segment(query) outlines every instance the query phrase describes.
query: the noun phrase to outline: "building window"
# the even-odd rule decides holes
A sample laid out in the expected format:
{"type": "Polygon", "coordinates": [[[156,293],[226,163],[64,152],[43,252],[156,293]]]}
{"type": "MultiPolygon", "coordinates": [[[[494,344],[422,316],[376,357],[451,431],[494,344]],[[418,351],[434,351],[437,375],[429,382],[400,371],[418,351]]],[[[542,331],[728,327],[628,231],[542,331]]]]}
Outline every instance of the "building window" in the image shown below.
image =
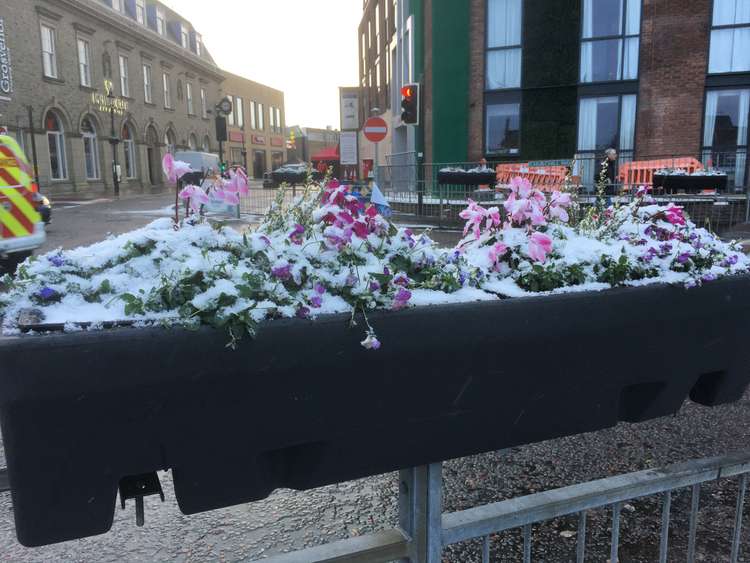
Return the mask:
{"type": "Polygon", "coordinates": [[[176,151],[176,140],[174,132],[170,129],[165,132],[164,139],[164,144],[166,148],[168,153],[174,155],[176,151]]]}
{"type": "Polygon", "coordinates": [[[520,145],[520,102],[513,100],[518,96],[501,96],[496,99],[489,98],[485,109],[486,153],[491,154],[498,154],[511,155],[519,153],[520,145]]]}
{"type": "Polygon", "coordinates": [[[181,30],[181,44],[183,48],[189,48],[189,35],[188,30],[183,27],[181,30]]]}
{"type": "Polygon", "coordinates": [[[198,142],[197,138],[195,134],[191,133],[189,137],[189,149],[192,151],[196,151],[198,147],[198,142]]]}
{"type": "Polygon", "coordinates": [[[193,92],[191,83],[186,83],[186,93],[187,107],[188,115],[195,115],[194,109],[193,92]]]}
{"type": "Polygon", "coordinates": [[[519,88],[521,84],[522,51],[521,46],[522,14],[522,0],[489,0],[488,11],[487,53],[486,72],[486,89],[491,90],[514,88],[519,88]]]}
{"type": "Polygon", "coordinates": [[[80,38],[77,40],[77,44],[79,67],[79,78],[81,86],[91,87],[91,60],[90,45],[88,41],[80,38]]]}
{"type": "Polygon", "coordinates": [[[135,2],[136,18],[137,22],[145,26],[146,18],[146,9],[145,0],[136,0],[135,2]]]}
{"type": "Polygon", "coordinates": [[[714,0],[713,16],[709,65],[709,73],[745,72],[750,71],[750,2],[746,0],[714,0]]]}
{"type": "Polygon", "coordinates": [[[143,71],[144,93],[144,98],[145,102],[150,104],[153,102],[152,93],[152,69],[151,65],[147,64],[143,64],[143,71]]]}
{"type": "Polygon", "coordinates": [[[750,89],[729,89],[708,91],[706,95],[706,105],[703,144],[703,159],[705,165],[722,169],[731,177],[733,176],[735,186],[744,186],[746,178],[747,167],[748,123],[750,119],[750,89]]]}
{"type": "Polygon", "coordinates": [[[641,0],[583,0],[583,7],[580,80],[583,83],[638,79],[639,42],[641,15],[641,0]]]}
{"type": "Polygon", "coordinates": [[[124,4],[125,0],[112,0],[112,5],[113,9],[120,12],[124,12],[124,4]]]}
{"type": "Polygon", "coordinates": [[[250,111],[251,129],[256,131],[257,127],[257,117],[256,113],[257,111],[256,102],[251,100],[250,105],[250,111]]]}
{"type": "Polygon", "coordinates": [[[205,88],[200,88],[201,106],[201,115],[204,119],[208,117],[207,96],[205,88]]]}
{"type": "Polygon", "coordinates": [[[227,96],[227,97],[232,104],[232,111],[229,112],[226,117],[227,121],[228,126],[234,126],[235,124],[235,110],[236,112],[235,102],[233,96],[227,96]]]}
{"type": "Polygon", "coordinates": [[[274,108],[273,106],[269,106],[269,127],[272,132],[276,132],[275,115],[274,108]]]}
{"type": "Polygon", "coordinates": [[[244,105],[243,100],[240,96],[235,98],[234,108],[235,114],[236,112],[235,121],[238,128],[244,128],[244,105]]]}
{"type": "Polygon", "coordinates": [[[280,110],[279,108],[276,108],[276,118],[277,132],[282,132],[283,128],[281,121],[281,117],[280,110]]]}
{"type": "Polygon", "coordinates": [[[163,83],[164,103],[164,107],[168,109],[172,109],[170,77],[168,73],[163,73],[163,83]]]}
{"type": "Polygon", "coordinates": [[[96,130],[90,117],[85,117],[82,122],[81,127],[81,132],[83,140],[86,178],[89,180],[97,180],[101,178],[100,169],[99,153],[96,130]]]}
{"type": "Polygon", "coordinates": [[[202,51],[202,39],[201,35],[197,34],[195,35],[196,49],[196,53],[200,58],[202,51]]]}
{"type": "Polygon", "coordinates": [[[159,35],[166,36],[166,25],[165,14],[162,9],[157,8],[156,13],[156,28],[159,35]]]}
{"type": "Polygon", "coordinates": [[[578,140],[578,164],[579,168],[576,172],[581,176],[584,184],[593,185],[596,179],[597,160],[607,148],[617,149],[620,155],[619,162],[632,161],[635,137],[637,95],[632,95],[582,98],[579,103],[578,140]]]}
{"type": "Polygon", "coordinates": [[[264,131],[263,130],[265,129],[264,124],[264,108],[263,104],[258,103],[257,105],[258,109],[258,130],[264,131]]]}
{"type": "Polygon", "coordinates": [[[43,58],[43,68],[44,76],[51,78],[58,78],[58,72],[56,56],[56,40],[54,28],[42,24],[41,27],[42,54],[43,58]]]}
{"type": "Polygon", "coordinates": [[[130,97],[129,84],[128,58],[122,55],[119,55],[120,82],[121,90],[121,97],[130,97]]]}
{"type": "Polygon", "coordinates": [[[47,134],[50,163],[50,176],[52,180],[62,180],[67,179],[67,168],[63,126],[59,117],[55,112],[49,111],[45,118],[45,126],[47,134]]]}
{"type": "Polygon", "coordinates": [[[135,145],[132,126],[128,123],[123,126],[122,133],[122,141],[124,152],[125,173],[125,177],[129,179],[134,179],[136,176],[136,156],[135,145]]]}

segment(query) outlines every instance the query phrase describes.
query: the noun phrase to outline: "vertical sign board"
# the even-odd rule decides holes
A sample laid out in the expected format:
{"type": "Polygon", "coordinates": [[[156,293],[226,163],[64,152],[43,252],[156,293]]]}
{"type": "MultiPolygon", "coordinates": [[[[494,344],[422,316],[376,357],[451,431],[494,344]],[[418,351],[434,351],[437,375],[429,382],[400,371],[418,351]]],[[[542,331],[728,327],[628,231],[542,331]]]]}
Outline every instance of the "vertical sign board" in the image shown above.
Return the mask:
{"type": "Polygon", "coordinates": [[[360,129],[359,116],[359,95],[357,90],[346,90],[342,88],[340,92],[341,131],[355,131],[360,129]]]}
{"type": "Polygon", "coordinates": [[[5,101],[10,102],[13,91],[12,62],[10,49],[8,43],[4,18],[0,15],[0,101],[5,101]]]}
{"type": "Polygon", "coordinates": [[[357,132],[349,132],[345,131],[340,133],[340,164],[346,166],[356,166],[358,163],[358,155],[357,146],[358,136],[357,132]]]}

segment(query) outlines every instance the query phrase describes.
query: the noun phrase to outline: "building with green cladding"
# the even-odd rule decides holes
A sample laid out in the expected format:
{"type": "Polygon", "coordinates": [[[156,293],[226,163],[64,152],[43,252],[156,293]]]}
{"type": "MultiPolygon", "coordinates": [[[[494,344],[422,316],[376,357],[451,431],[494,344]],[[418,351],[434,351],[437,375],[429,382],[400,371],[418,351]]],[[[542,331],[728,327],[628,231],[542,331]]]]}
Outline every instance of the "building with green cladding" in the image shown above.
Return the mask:
{"type": "Polygon", "coordinates": [[[594,176],[593,159],[611,146],[620,153],[620,161],[689,156],[725,171],[736,188],[747,186],[750,109],[750,9],[746,0],[686,0],[678,3],[665,0],[367,0],[360,30],[362,113],[364,118],[376,107],[388,112],[396,129],[406,129],[414,144],[386,146],[380,155],[414,150],[422,163],[444,163],[474,161],[527,161],[570,159],[575,155],[592,161],[578,172],[587,181],[594,176]],[[379,32],[385,48],[395,45],[389,34],[385,40],[369,14],[388,14],[390,9],[408,14],[408,45],[399,53],[411,63],[407,74],[370,44],[379,32]],[[419,127],[401,125],[398,89],[407,76],[422,85],[422,115],[419,127]]]}

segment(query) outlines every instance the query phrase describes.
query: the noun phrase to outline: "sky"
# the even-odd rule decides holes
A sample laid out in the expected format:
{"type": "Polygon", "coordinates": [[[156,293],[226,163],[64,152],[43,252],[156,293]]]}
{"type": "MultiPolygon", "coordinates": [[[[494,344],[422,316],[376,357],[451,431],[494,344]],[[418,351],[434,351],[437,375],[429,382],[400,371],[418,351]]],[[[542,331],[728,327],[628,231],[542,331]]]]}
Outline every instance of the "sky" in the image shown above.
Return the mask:
{"type": "Polygon", "coordinates": [[[340,123],[338,86],[356,86],[358,79],[358,25],[361,20],[363,1],[356,0],[161,0],[193,24],[215,61],[222,69],[281,90],[285,93],[286,125],[324,128],[329,125],[338,129],[340,123]]]}

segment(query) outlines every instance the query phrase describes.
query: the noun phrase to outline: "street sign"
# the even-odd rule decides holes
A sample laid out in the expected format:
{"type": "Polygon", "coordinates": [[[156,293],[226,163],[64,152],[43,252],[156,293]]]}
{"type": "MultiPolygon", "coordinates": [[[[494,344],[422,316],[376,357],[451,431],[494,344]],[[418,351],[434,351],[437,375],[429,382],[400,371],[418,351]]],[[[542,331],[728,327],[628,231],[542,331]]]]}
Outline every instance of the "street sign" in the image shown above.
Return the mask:
{"type": "Polygon", "coordinates": [[[378,143],[382,141],[386,138],[388,131],[388,127],[386,121],[379,117],[371,117],[366,122],[363,131],[366,138],[373,143],[378,143]]]}

